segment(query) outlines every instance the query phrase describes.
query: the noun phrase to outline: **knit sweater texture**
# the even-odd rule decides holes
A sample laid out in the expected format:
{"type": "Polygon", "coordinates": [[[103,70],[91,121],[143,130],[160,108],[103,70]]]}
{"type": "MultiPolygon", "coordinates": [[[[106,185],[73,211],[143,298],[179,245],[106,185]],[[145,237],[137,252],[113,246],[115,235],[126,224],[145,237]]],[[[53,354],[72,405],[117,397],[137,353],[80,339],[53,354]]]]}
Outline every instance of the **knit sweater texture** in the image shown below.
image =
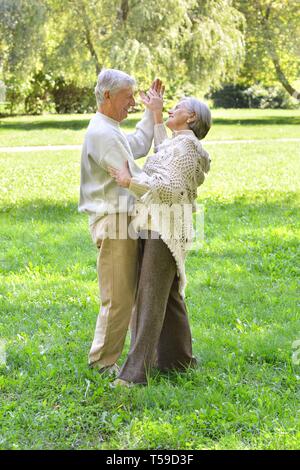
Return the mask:
{"type": "Polygon", "coordinates": [[[121,169],[127,160],[133,177],[143,172],[134,160],[146,155],[149,151],[152,143],[154,122],[152,112],[146,110],[141,120],[136,126],[135,132],[126,135],[120,127],[119,123],[111,118],[99,112],[94,115],[89,124],[85,137],[82,150],[79,211],[89,214],[90,225],[94,223],[107,214],[125,212],[130,212],[135,204],[135,197],[126,189],[119,187],[108,171],[108,165],[121,169]]]}
{"type": "Polygon", "coordinates": [[[208,152],[204,150],[201,143],[191,130],[186,130],[175,132],[172,138],[168,138],[164,124],[154,125],[154,142],[156,153],[148,157],[143,167],[143,173],[133,177],[129,189],[134,194],[139,197],[139,201],[136,205],[136,216],[133,222],[134,231],[149,230],[157,232],[170,249],[176,262],[179,279],[179,290],[183,298],[186,284],[185,261],[187,252],[192,243],[193,235],[193,213],[197,196],[197,189],[203,182],[210,168],[210,158],[208,152]]]}

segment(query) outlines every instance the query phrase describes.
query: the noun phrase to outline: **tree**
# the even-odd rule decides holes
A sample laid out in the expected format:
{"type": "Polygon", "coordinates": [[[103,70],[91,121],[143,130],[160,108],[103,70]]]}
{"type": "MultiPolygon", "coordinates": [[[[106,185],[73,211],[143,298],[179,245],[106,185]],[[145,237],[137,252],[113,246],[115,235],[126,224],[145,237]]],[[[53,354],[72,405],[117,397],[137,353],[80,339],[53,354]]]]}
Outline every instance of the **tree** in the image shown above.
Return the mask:
{"type": "Polygon", "coordinates": [[[31,75],[35,70],[40,62],[40,56],[44,41],[44,26],[47,16],[46,6],[38,0],[32,0],[29,2],[25,0],[0,0],[0,77],[4,80],[7,85],[7,94],[13,105],[16,99],[23,94],[29,83],[31,75]]]}
{"type": "Polygon", "coordinates": [[[300,73],[300,12],[298,0],[254,0],[250,2],[243,0],[234,1],[235,6],[245,15],[247,24],[246,41],[246,58],[245,67],[242,75],[248,80],[251,79],[269,84],[279,81],[286,91],[295,98],[300,99],[300,94],[292,85],[293,81],[298,80],[300,73]]]}
{"type": "MultiPolygon", "coordinates": [[[[224,78],[235,77],[243,61],[244,47],[243,35],[244,17],[233,5],[233,0],[170,0],[166,3],[155,0],[65,0],[63,6],[60,0],[10,0],[0,0],[2,16],[1,21],[2,32],[0,34],[1,43],[0,55],[5,81],[9,80],[14,91],[25,80],[31,87],[35,76],[39,77],[40,89],[52,79],[65,85],[74,83],[78,87],[92,87],[100,70],[104,67],[120,68],[135,76],[141,87],[146,87],[155,75],[160,75],[167,83],[167,93],[176,100],[178,94],[195,93],[204,93],[212,87],[218,86],[224,78]]],[[[30,104],[33,103],[36,89],[31,94],[30,104]]],[[[44,94],[38,90],[39,100],[44,94]]]]}
{"type": "Polygon", "coordinates": [[[232,0],[170,0],[166,3],[153,0],[66,0],[67,7],[60,15],[61,3],[57,0],[48,0],[48,4],[52,10],[51,30],[56,36],[56,45],[50,55],[55,66],[64,65],[67,75],[76,65],[78,77],[83,70],[91,81],[91,68],[97,75],[103,66],[121,68],[136,75],[141,84],[148,82],[150,77],[158,73],[173,86],[186,81],[194,89],[201,88],[205,91],[209,86],[216,85],[225,75],[231,76],[238,70],[243,59],[243,17],[232,5],[232,0]]]}

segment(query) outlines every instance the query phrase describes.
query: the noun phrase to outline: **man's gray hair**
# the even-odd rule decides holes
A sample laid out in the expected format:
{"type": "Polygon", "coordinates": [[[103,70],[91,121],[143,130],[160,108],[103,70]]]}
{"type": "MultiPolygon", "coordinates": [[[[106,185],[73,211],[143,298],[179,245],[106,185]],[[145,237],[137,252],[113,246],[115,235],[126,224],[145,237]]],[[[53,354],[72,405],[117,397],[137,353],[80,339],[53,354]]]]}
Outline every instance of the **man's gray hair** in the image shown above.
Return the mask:
{"type": "Polygon", "coordinates": [[[103,103],[104,99],[104,92],[109,90],[112,94],[115,92],[123,88],[134,87],[136,83],[135,79],[124,72],[114,69],[103,69],[98,76],[97,84],[95,88],[95,93],[97,104],[98,106],[103,103]]]}
{"type": "Polygon", "coordinates": [[[196,114],[196,119],[194,122],[188,123],[189,128],[192,130],[198,139],[203,139],[206,135],[211,127],[212,121],[210,109],[208,107],[205,103],[193,97],[187,97],[182,99],[186,102],[188,111],[196,114]]]}

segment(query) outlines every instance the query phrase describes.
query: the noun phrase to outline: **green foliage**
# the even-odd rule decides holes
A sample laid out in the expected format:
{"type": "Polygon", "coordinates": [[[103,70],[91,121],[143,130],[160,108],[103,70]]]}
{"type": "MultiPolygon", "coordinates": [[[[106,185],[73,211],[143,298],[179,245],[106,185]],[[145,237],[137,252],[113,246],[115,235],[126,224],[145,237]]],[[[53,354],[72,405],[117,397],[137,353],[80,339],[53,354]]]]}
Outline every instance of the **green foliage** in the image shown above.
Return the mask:
{"type": "MultiPolygon", "coordinates": [[[[11,28],[12,44],[17,44],[20,52],[26,60],[29,75],[24,77],[24,70],[17,67],[14,71],[14,79],[10,74],[9,62],[14,55],[14,50],[9,41],[5,45],[6,54],[3,60],[3,75],[7,84],[12,88],[25,81],[27,85],[36,73],[52,76],[55,81],[61,77],[70,88],[70,95],[79,93],[75,88],[93,87],[98,73],[103,66],[119,68],[135,75],[141,88],[147,88],[151,80],[158,75],[167,82],[167,96],[171,97],[176,89],[177,96],[187,91],[203,93],[213,86],[217,86],[224,77],[234,77],[243,57],[243,16],[234,8],[230,0],[171,0],[166,4],[151,0],[142,0],[138,2],[134,0],[67,0],[63,12],[59,0],[44,1],[35,23],[35,15],[29,18],[23,0],[14,0],[10,9],[10,15],[19,14],[18,23],[30,32],[35,25],[37,30],[32,31],[33,42],[28,41],[25,48],[22,41],[18,41],[18,30],[11,28]],[[38,47],[34,48],[35,40],[39,40],[38,47]],[[35,60],[29,60],[34,55],[35,60]]],[[[30,91],[29,108],[36,112],[40,111],[42,99],[39,90],[30,91]]],[[[21,99],[22,93],[9,97],[21,99]]],[[[39,3],[35,2],[33,6],[38,8],[39,3]]],[[[3,23],[10,22],[4,17],[3,23]]],[[[70,110],[76,110],[72,104],[70,110]]]]}
{"type": "Polygon", "coordinates": [[[51,109],[51,93],[54,83],[52,77],[41,72],[35,73],[30,82],[30,90],[25,99],[25,112],[28,114],[42,114],[43,110],[47,110],[51,109]]]}
{"type": "Polygon", "coordinates": [[[9,78],[13,75],[17,75],[24,80],[26,80],[26,75],[33,70],[34,70],[39,60],[39,56],[42,51],[44,43],[44,32],[43,27],[47,19],[47,14],[45,2],[41,2],[37,0],[32,0],[29,2],[25,0],[0,0],[0,62],[4,69],[4,74],[9,78]]]}
{"type": "Polygon", "coordinates": [[[61,84],[55,88],[56,108],[63,112],[89,112],[91,105],[90,91],[86,94],[87,89],[93,90],[97,75],[103,67],[119,68],[135,76],[141,89],[146,89],[153,78],[158,75],[167,83],[166,96],[168,103],[187,93],[200,95],[217,90],[225,84],[236,84],[247,89],[254,87],[255,91],[249,91],[252,103],[258,100],[258,87],[269,88],[269,96],[261,97],[262,106],[282,102],[282,106],[291,106],[274,88],[280,82],[290,95],[296,94],[294,82],[299,78],[300,68],[299,54],[300,42],[299,27],[300,17],[298,0],[258,0],[254,2],[243,0],[170,0],[166,3],[149,0],[66,0],[64,10],[60,0],[31,1],[19,0],[0,0],[0,78],[7,86],[7,95],[11,112],[22,110],[37,113],[51,109],[49,98],[52,88],[43,89],[46,82],[33,85],[32,81],[41,74],[61,84]],[[64,101],[62,94],[64,90],[67,95],[64,101]],[[69,106],[66,101],[68,97],[71,101],[69,106]]]}
{"type": "Polygon", "coordinates": [[[25,0],[0,0],[0,77],[5,83],[7,87],[7,100],[11,102],[11,109],[12,113],[17,107],[20,102],[24,105],[24,99],[30,91],[30,81],[33,76],[41,66],[41,57],[43,53],[45,36],[44,31],[44,26],[47,21],[47,11],[45,3],[37,0],[32,0],[29,2],[25,0]]]}
{"type": "Polygon", "coordinates": [[[281,68],[283,72],[291,83],[299,78],[300,70],[300,58],[299,54],[300,46],[300,36],[299,32],[300,14],[299,4],[298,0],[262,0],[253,1],[241,0],[234,0],[233,5],[245,15],[247,25],[245,41],[246,45],[246,56],[245,65],[240,77],[240,82],[248,84],[255,82],[261,82],[266,86],[271,86],[278,82],[279,78],[274,65],[273,59],[278,60],[281,68]]]}
{"type": "Polygon", "coordinates": [[[215,107],[228,108],[259,108],[263,109],[267,108],[274,109],[280,108],[293,109],[299,106],[288,94],[282,87],[265,87],[260,84],[255,84],[250,87],[246,87],[245,85],[226,85],[221,89],[210,94],[209,96],[213,101],[215,107]]]}
{"type": "Polygon", "coordinates": [[[63,78],[57,78],[55,82],[52,92],[53,99],[55,106],[55,111],[60,114],[75,113],[80,113],[93,112],[95,109],[95,97],[92,89],[88,87],[79,87],[74,83],[69,83],[67,84],[63,78]]]}
{"type": "MultiPolygon", "coordinates": [[[[209,150],[212,160],[211,171],[199,193],[198,201],[205,205],[205,241],[202,249],[189,254],[187,262],[188,285],[186,299],[192,328],[194,351],[200,361],[199,368],[186,374],[152,375],[149,387],[112,391],[109,379],[101,377],[87,367],[87,355],[92,339],[98,307],[98,289],[96,275],[96,251],[90,239],[86,218],[77,213],[80,151],[17,153],[0,153],[0,182],[2,190],[0,204],[0,232],[2,252],[0,263],[0,339],[6,339],[7,364],[0,366],[0,448],[8,449],[298,449],[300,444],[299,424],[299,366],[292,364],[292,342],[299,339],[298,283],[299,275],[299,142],[270,142],[263,140],[276,137],[299,137],[299,111],[233,110],[229,112],[218,110],[213,113],[214,123],[210,139],[255,137],[262,140],[251,144],[202,144],[209,150]]],[[[55,143],[58,136],[70,143],[81,141],[87,122],[87,117],[67,116],[34,116],[3,119],[1,123],[12,146],[33,135],[34,143],[55,143]]],[[[133,116],[126,125],[130,132],[137,117],[133,116]]],[[[127,341],[122,360],[130,345],[127,341]]]]}

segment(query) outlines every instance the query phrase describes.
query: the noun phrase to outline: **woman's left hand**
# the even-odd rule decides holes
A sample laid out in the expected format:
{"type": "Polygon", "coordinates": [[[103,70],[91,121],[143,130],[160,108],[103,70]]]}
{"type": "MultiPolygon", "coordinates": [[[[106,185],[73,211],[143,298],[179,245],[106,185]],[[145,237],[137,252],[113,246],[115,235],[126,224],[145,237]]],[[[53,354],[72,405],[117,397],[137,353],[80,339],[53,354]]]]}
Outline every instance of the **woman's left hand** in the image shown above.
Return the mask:
{"type": "Polygon", "coordinates": [[[156,112],[162,112],[163,106],[163,102],[164,86],[162,86],[160,92],[158,92],[154,89],[150,89],[146,95],[144,92],[140,92],[140,96],[143,103],[148,109],[155,113],[156,112]]]}
{"type": "Polygon", "coordinates": [[[113,167],[109,166],[108,170],[110,174],[115,180],[117,184],[121,187],[126,188],[128,188],[130,184],[132,175],[130,173],[128,161],[126,161],[124,167],[121,169],[117,169],[113,167]]]}

